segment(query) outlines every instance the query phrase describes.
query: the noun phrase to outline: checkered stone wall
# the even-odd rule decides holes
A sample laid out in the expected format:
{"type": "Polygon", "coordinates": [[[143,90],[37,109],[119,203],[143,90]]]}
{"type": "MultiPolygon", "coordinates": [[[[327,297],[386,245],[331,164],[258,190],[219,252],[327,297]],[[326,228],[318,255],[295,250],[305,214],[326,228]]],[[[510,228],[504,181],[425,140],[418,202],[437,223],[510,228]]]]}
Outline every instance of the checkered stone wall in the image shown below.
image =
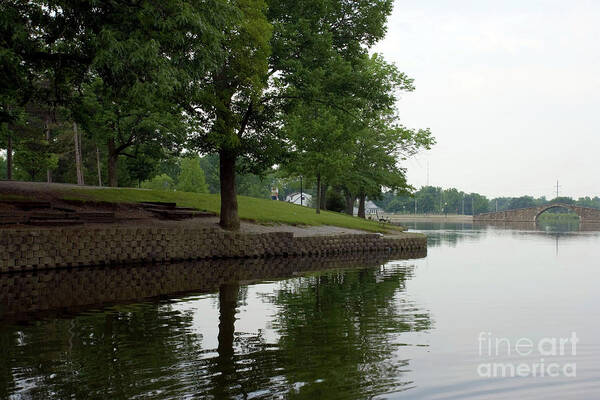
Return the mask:
{"type": "Polygon", "coordinates": [[[387,238],[377,234],[356,234],[304,237],[294,237],[292,233],[281,232],[258,234],[247,234],[228,232],[213,228],[172,228],[130,227],[87,228],[68,227],[41,229],[0,229],[0,272],[23,271],[64,267],[149,262],[158,262],[222,258],[258,258],[276,256],[332,255],[390,251],[408,251],[426,249],[426,238],[410,236],[394,238],[387,238]]]}

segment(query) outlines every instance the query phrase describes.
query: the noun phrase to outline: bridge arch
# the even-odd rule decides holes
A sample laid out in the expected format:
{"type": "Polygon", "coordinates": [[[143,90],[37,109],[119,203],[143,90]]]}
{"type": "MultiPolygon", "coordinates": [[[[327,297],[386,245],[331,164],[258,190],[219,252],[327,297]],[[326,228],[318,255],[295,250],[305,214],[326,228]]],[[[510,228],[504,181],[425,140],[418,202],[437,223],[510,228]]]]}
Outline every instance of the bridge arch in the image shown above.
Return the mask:
{"type": "Polygon", "coordinates": [[[600,209],[593,208],[561,203],[554,203],[541,206],[537,206],[511,210],[485,213],[473,215],[473,222],[520,222],[535,223],[541,214],[551,208],[560,207],[568,209],[572,211],[578,215],[581,224],[600,224],[600,209]]]}
{"type": "Polygon", "coordinates": [[[534,222],[538,222],[538,217],[545,212],[553,208],[561,208],[568,209],[578,215],[580,223],[582,222],[584,217],[581,212],[581,208],[569,204],[559,203],[550,204],[538,207],[534,218],[534,222]]]}

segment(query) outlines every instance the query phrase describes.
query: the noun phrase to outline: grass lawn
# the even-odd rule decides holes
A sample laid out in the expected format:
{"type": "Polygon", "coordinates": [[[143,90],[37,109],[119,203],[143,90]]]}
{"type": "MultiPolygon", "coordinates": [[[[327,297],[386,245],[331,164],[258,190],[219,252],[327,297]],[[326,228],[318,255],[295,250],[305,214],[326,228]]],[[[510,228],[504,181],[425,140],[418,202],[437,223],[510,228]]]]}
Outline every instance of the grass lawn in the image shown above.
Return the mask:
{"type": "MultiPolygon", "coordinates": [[[[402,230],[399,227],[328,211],[323,211],[318,216],[314,209],[284,202],[242,196],[238,196],[239,215],[241,219],[263,224],[276,223],[281,223],[293,225],[329,225],[375,232],[389,232],[402,230]]],[[[127,188],[106,188],[98,189],[74,188],[72,189],[59,189],[55,192],[61,197],[69,200],[119,202],[125,203],[130,202],[153,201],[176,202],[178,206],[191,207],[203,210],[219,213],[220,205],[220,196],[212,194],[201,194],[185,192],[172,192],[127,188]]]]}

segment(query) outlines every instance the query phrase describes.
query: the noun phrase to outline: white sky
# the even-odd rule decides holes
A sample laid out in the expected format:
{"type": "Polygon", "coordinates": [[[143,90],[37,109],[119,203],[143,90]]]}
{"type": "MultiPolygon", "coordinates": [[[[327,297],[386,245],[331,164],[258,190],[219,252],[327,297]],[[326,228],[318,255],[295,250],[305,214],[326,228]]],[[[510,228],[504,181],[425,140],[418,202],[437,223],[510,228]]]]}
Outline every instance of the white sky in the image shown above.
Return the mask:
{"type": "Polygon", "coordinates": [[[434,148],[407,162],[409,182],[417,187],[427,184],[427,166],[429,162],[429,183],[436,186],[455,187],[468,192],[478,192],[491,197],[524,195],[554,197],[557,178],[561,186],[559,194],[574,197],[600,195],[600,181],[597,158],[600,150],[600,60],[600,1],[542,0],[396,0],[393,14],[389,20],[387,37],[374,49],[415,79],[416,91],[402,96],[398,105],[403,123],[411,128],[430,127],[438,142],[434,148]]]}

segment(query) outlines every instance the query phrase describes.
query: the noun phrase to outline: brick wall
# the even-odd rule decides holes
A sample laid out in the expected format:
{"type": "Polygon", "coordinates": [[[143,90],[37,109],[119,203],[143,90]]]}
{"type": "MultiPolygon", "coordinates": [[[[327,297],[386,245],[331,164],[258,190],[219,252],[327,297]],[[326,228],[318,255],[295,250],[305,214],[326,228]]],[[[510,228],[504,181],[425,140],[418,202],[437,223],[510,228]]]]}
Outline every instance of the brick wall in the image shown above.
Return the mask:
{"type": "Polygon", "coordinates": [[[245,234],[226,232],[213,228],[192,228],[108,227],[102,228],[5,229],[0,231],[0,272],[23,271],[62,267],[147,262],[156,262],[221,258],[249,258],[274,256],[351,254],[375,251],[408,251],[426,249],[426,237],[383,238],[380,234],[361,234],[307,237],[294,237],[292,233],[245,234]]]}

